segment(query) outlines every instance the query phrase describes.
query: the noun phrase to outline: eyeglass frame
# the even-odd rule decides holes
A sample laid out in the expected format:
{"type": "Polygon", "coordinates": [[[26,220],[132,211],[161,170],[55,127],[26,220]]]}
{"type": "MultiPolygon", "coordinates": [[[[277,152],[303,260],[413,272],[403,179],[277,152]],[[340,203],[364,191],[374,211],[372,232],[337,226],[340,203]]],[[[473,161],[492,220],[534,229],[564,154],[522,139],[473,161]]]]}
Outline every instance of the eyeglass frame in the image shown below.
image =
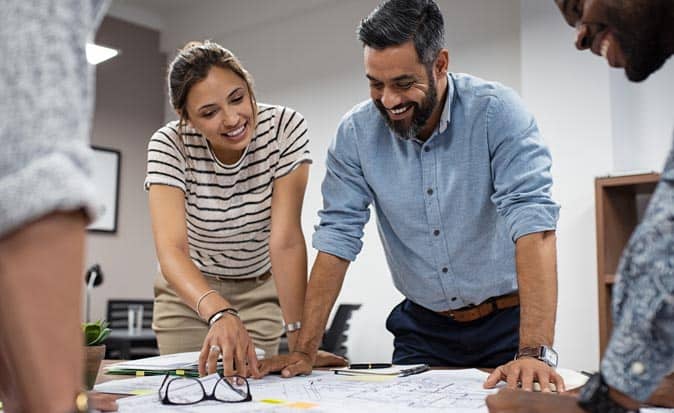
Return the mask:
{"type": "Polygon", "coordinates": [[[171,376],[170,374],[166,374],[158,391],[158,397],[161,403],[165,405],[192,405],[211,400],[223,403],[239,403],[252,401],[252,397],[248,380],[244,377],[236,375],[228,376],[219,375],[221,376],[214,384],[210,394],[207,393],[203,384],[197,377],[177,376],[171,376]],[[183,380],[188,379],[196,381],[200,386],[202,390],[202,398],[199,400],[194,402],[180,403],[173,402],[168,399],[168,388],[171,383],[177,380],[183,380]],[[240,400],[220,400],[215,397],[215,391],[221,380],[233,391],[241,395],[241,393],[231,385],[228,379],[233,379],[237,380],[242,379],[246,385],[246,395],[244,399],[240,400]],[[167,389],[163,398],[161,393],[164,386],[167,389]],[[172,380],[168,380],[170,376],[172,380]]]}

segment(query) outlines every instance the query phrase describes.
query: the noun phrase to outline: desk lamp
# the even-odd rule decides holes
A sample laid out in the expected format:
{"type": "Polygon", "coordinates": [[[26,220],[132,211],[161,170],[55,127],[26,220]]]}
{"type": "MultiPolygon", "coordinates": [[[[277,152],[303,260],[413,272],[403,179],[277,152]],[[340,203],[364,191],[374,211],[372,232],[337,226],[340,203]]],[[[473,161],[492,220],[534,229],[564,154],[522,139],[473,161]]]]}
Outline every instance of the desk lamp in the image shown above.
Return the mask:
{"type": "Polygon", "coordinates": [[[103,274],[99,264],[94,264],[87,270],[85,274],[86,292],[86,322],[90,322],[90,312],[91,290],[95,287],[100,286],[103,282],[103,274]]]}

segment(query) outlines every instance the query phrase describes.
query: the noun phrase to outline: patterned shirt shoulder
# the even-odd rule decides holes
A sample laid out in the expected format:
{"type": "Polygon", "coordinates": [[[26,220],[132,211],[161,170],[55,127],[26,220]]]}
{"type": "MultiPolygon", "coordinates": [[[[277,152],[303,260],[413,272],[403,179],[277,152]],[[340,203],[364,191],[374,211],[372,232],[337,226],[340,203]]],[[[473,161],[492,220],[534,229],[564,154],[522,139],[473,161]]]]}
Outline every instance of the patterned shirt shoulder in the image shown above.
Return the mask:
{"type": "Polygon", "coordinates": [[[653,195],[643,219],[633,234],[622,256],[618,271],[618,277],[613,292],[613,317],[614,329],[601,366],[602,372],[610,385],[638,400],[646,400],[656,388],[664,376],[674,368],[674,151],[669,157],[656,190],[653,195]]]}

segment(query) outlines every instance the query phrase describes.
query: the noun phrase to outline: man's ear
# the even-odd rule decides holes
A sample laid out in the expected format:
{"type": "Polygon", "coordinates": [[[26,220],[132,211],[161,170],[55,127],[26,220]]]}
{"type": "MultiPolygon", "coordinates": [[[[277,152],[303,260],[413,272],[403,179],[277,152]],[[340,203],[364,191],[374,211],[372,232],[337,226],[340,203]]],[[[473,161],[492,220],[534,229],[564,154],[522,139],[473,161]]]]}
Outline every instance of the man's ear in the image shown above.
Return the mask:
{"type": "Polygon", "coordinates": [[[445,76],[448,70],[449,60],[449,56],[448,49],[444,48],[439,51],[439,52],[434,65],[434,69],[435,75],[439,77],[441,76],[445,76]]]}

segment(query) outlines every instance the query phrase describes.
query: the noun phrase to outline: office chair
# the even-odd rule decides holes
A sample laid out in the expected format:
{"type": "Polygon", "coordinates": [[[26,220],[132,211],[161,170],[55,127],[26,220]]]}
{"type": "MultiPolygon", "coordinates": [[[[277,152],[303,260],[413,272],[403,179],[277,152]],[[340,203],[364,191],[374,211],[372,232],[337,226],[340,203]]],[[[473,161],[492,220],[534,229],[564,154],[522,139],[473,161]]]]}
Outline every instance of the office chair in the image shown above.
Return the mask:
{"type": "MultiPolygon", "coordinates": [[[[362,304],[340,304],[337,309],[330,326],[324,333],[320,349],[324,350],[343,357],[347,357],[348,350],[346,346],[347,334],[349,327],[349,321],[353,312],[360,308],[362,304]]],[[[280,354],[288,353],[289,349],[285,333],[281,338],[279,349],[280,354]]]]}
{"type": "Polygon", "coordinates": [[[348,350],[346,346],[347,334],[346,334],[350,326],[349,323],[352,313],[360,308],[362,304],[340,304],[330,326],[326,331],[323,337],[322,343],[320,348],[324,350],[343,357],[347,357],[348,350]]]}
{"type": "MultiPolygon", "coordinates": [[[[130,305],[143,305],[142,329],[149,329],[152,327],[153,307],[153,300],[135,299],[110,299],[107,303],[107,320],[111,329],[116,330],[124,330],[128,329],[128,309],[130,305]]],[[[130,350],[129,358],[133,359],[138,358],[154,356],[159,355],[156,339],[150,340],[134,341],[130,350]]],[[[114,343],[106,342],[106,358],[119,358],[121,354],[120,349],[114,343]]]]}

